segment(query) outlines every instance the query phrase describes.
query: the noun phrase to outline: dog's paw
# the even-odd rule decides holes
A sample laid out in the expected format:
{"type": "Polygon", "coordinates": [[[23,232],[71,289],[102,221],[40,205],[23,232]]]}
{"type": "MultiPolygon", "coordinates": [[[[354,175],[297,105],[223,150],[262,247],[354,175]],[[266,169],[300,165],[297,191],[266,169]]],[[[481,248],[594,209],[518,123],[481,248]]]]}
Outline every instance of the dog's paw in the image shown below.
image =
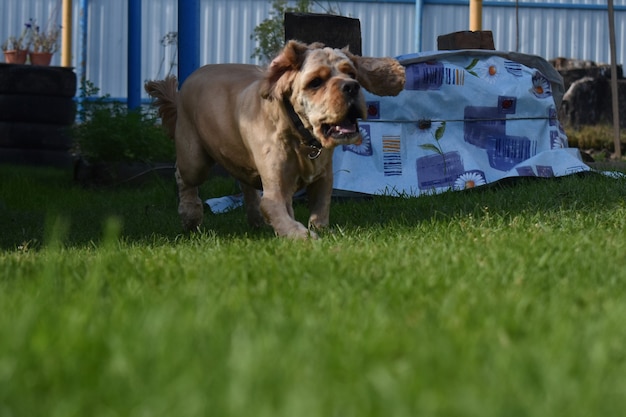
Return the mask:
{"type": "Polygon", "coordinates": [[[184,231],[189,232],[197,232],[202,222],[202,219],[192,219],[182,218],[181,216],[181,224],[184,231]]]}
{"type": "Polygon", "coordinates": [[[195,231],[201,225],[203,218],[203,208],[202,203],[180,203],[178,210],[182,225],[183,229],[186,231],[195,231]]]}
{"type": "Polygon", "coordinates": [[[263,216],[258,208],[246,208],[247,221],[249,225],[254,228],[259,228],[267,224],[263,216]]]}
{"type": "Polygon", "coordinates": [[[310,229],[308,231],[308,238],[312,240],[318,240],[319,238],[318,234],[314,231],[310,229]]]}
{"type": "Polygon", "coordinates": [[[327,228],[329,224],[328,216],[327,215],[322,217],[315,214],[312,214],[309,219],[309,224],[308,222],[309,229],[319,230],[327,228]]]}
{"type": "Polygon", "coordinates": [[[298,240],[306,240],[310,239],[315,240],[319,239],[319,236],[314,231],[309,229],[305,227],[300,223],[295,222],[295,225],[287,230],[281,231],[275,230],[277,236],[284,237],[291,239],[298,240]]]}

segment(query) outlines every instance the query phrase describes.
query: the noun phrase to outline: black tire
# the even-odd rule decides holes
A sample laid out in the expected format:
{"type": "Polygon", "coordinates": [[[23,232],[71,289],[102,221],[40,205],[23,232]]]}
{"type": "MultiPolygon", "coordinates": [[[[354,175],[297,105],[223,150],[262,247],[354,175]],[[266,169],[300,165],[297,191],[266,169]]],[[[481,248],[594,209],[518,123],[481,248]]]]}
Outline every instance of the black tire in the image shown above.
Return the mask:
{"type": "Polygon", "coordinates": [[[76,106],[73,98],[63,97],[24,95],[15,95],[5,94],[0,96],[0,121],[17,122],[69,125],[75,120],[76,110],[76,106]]]}
{"type": "Polygon", "coordinates": [[[70,134],[69,127],[51,124],[46,124],[0,122],[0,148],[46,149],[49,150],[67,150],[71,148],[73,140],[70,134]]]}
{"type": "Polygon", "coordinates": [[[38,95],[65,97],[75,97],[77,86],[77,80],[76,75],[71,68],[59,67],[47,67],[27,65],[22,65],[0,64],[0,94],[15,94],[38,95]]]}
{"type": "Polygon", "coordinates": [[[68,151],[54,150],[42,150],[20,149],[14,149],[0,148],[0,164],[23,165],[45,166],[69,169],[73,167],[74,158],[68,151]]]}

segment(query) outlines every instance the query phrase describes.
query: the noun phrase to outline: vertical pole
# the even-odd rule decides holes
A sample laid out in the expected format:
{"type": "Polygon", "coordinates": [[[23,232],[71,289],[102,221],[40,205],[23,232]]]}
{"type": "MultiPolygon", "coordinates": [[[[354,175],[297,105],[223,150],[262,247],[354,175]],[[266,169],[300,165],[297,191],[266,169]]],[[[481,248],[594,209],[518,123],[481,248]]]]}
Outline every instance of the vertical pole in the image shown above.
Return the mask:
{"type": "Polygon", "coordinates": [[[79,71],[79,83],[86,79],[87,49],[88,35],[88,6],[89,0],[80,0],[80,17],[79,21],[80,35],[80,42],[79,63],[78,67],[79,71]]]}
{"type": "Polygon", "coordinates": [[[141,104],[141,0],[129,0],[128,5],[128,78],[127,82],[128,94],[128,110],[136,110],[141,104]]]}
{"type": "Polygon", "coordinates": [[[421,52],[422,44],[422,27],[423,5],[423,0],[416,0],[415,25],[415,52],[421,52]]]}
{"type": "Polygon", "coordinates": [[[519,37],[520,32],[519,25],[519,0],[516,0],[515,5],[515,10],[516,10],[515,14],[516,30],[515,41],[516,47],[515,52],[519,52],[520,40],[520,35],[519,37]]]}
{"type": "Polygon", "coordinates": [[[61,62],[62,67],[72,67],[72,30],[73,32],[72,23],[72,0],[63,0],[62,11],[62,39],[61,62]]]}
{"type": "Polygon", "coordinates": [[[469,24],[470,28],[470,31],[478,31],[482,30],[482,0],[470,0],[469,8],[470,20],[469,24]]]}
{"type": "Polygon", "coordinates": [[[611,67],[611,81],[612,103],[613,126],[614,138],[615,155],[618,160],[621,160],[620,122],[619,109],[619,104],[617,80],[616,50],[615,37],[614,15],[613,0],[608,0],[609,35],[610,43],[611,67]]]}
{"type": "Polygon", "coordinates": [[[199,23],[200,17],[200,0],[178,0],[178,52],[179,56],[178,65],[178,77],[179,85],[182,85],[184,81],[193,71],[199,67],[199,50],[200,27],[199,23]]]}
{"type": "Polygon", "coordinates": [[[88,39],[87,35],[88,31],[88,6],[89,0],[80,0],[79,23],[79,53],[77,69],[77,77],[79,85],[78,110],[77,114],[80,121],[84,121],[84,95],[85,91],[82,90],[83,84],[87,79],[86,69],[87,63],[87,43],[88,39]]]}

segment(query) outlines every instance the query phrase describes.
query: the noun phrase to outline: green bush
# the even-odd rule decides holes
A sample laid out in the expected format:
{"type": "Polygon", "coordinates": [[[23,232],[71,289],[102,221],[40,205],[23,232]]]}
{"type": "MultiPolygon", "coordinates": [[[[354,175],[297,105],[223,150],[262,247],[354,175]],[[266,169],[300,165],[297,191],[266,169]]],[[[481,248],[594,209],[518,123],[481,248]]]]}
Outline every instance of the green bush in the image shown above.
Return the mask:
{"type": "Polygon", "coordinates": [[[313,0],[297,0],[294,7],[289,6],[287,0],[273,0],[269,16],[254,28],[253,34],[249,37],[257,42],[257,44],[251,58],[257,58],[264,63],[269,63],[280,51],[284,45],[284,15],[291,12],[308,13],[312,13],[314,4],[328,14],[338,15],[342,15],[338,2],[327,1],[326,3],[313,0]]]}
{"type": "MultiPolygon", "coordinates": [[[[568,142],[570,147],[574,147],[585,150],[590,149],[601,151],[614,152],[615,149],[613,135],[613,126],[609,124],[599,124],[595,125],[589,125],[581,126],[578,128],[570,128],[565,130],[568,137],[568,142]]],[[[626,132],[621,128],[620,135],[620,139],[622,143],[626,143],[626,132]]]]}
{"type": "Polygon", "coordinates": [[[84,101],[79,114],[81,121],[73,127],[72,132],[76,147],[76,152],[85,159],[91,162],[165,162],[174,160],[175,154],[173,141],[168,137],[162,128],[155,113],[144,109],[128,111],[127,106],[117,102],[111,102],[107,96],[97,98],[91,101],[85,100],[92,97],[99,91],[90,81],[82,81],[80,96],[84,101]]]}
{"type": "Polygon", "coordinates": [[[253,33],[250,38],[258,42],[258,44],[250,58],[258,58],[263,62],[270,62],[278,53],[284,45],[284,14],[288,12],[312,12],[312,7],[311,0],[299,0],[295,7],[289,7],[286,0],[274,0],[272,3],[272,9],[269,17],[264,20],[254,28],[253,33]]]}

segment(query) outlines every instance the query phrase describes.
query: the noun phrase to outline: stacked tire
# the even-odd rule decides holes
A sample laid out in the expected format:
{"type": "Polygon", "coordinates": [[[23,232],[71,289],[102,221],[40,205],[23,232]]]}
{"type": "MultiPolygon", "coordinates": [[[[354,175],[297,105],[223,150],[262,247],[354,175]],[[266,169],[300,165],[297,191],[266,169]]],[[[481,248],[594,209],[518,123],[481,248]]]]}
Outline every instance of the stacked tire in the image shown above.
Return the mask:
{"type": "Polygon", "coordinates": [[[76,105],[74,99],[76,91],[76,76],[72,68],[6,64],[0,64],[0,163],[4,164],[33,165],[71,168],[73,160],[70,151],[72,144],[70,129],[76,118],[76,105]]]}

